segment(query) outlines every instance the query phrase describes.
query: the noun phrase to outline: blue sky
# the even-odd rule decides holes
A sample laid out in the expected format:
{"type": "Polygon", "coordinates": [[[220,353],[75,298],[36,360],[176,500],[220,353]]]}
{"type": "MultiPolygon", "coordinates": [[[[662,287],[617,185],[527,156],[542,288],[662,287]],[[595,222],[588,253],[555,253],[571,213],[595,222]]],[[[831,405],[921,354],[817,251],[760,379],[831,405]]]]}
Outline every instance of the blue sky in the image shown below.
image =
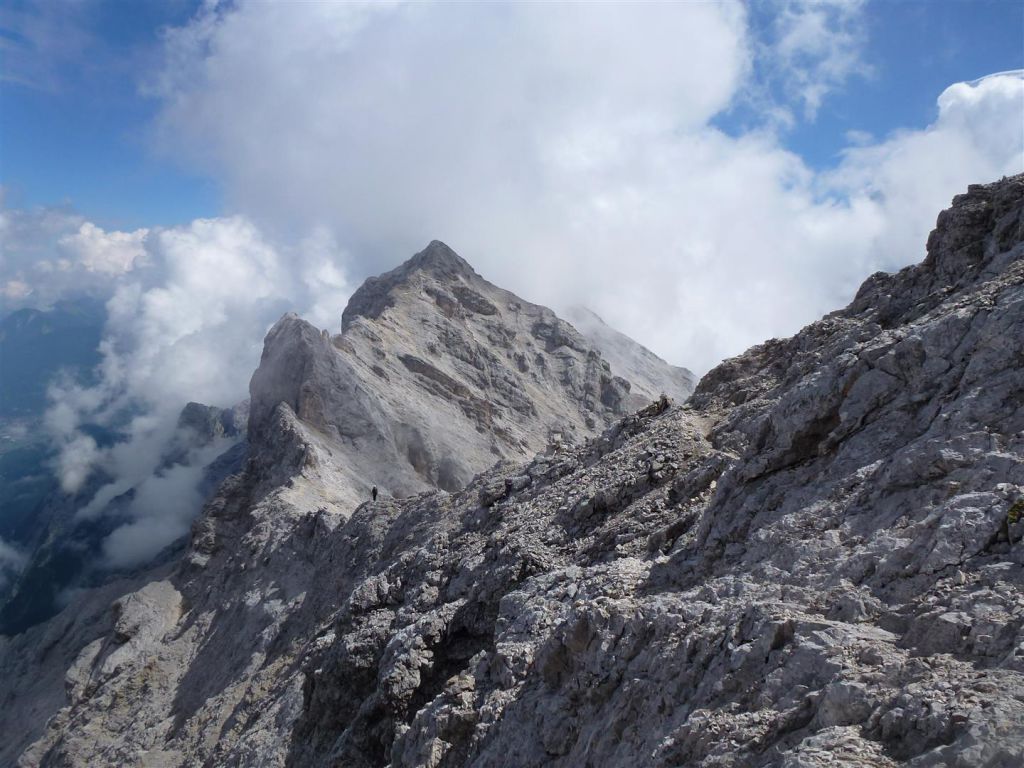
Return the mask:
{"type": "MultiPolygon", "coordinates": [[[[0,96],[0,180],[7,192],[7,205],[26,206],[69,204],[104,227],[125,228],[177,224],[224,211],[218,180],[154,151],[149,127],[159,105],[143,91],[156,62],[162,28],[185,23],[199,8],[193,1],[128,3],[119,1],[76,4],[15,2],[2,13],[5,76],[0,96]],[[60,40],[26,38],[26,17],[53,23],[53,13],[64,15],[61,28],[74,27],[76,43],[65,47],[60,40]]],[[[863,18],[868,72],[851,74],[824,102],[814,120],[799,120],[781,135],[783,144],[818,169],[835,164],[851,130],[882,137],[895,129],[920,127],[935,119],[937,95],[951,83],[1024,66],[1024,3],[1014,0],[873,0],[863,18]]],[[[718,117],[716,123],[728,133],[750,128],[764,117],[742,102],[718,117]]],[[[754,35],[769,32],[775,10],[774,3],[756,2],[749,7],[754,35]]]]}
{"type": "Polygon", "coordinates": [[[154,154],[147,130],[156,109],[156,103],[142,94],[147,74],[154,65],[162,27],[185,22],[196,11],[197,2],[139,2],[55,3],[12,3],[1,14],[5,76],[0,93],[0,180],[8,195],[7,205],[28,206],[70,204],[90,218],[114,228],[177,224],[199,216],[217,215],[222,205],[214,182],[195,173],[187,173],[171,159],[154,154]],[[33,17],[41,23],[54,26],[55,38],[30,39],[23,31],[33,17]],[[65,34],[74,41],[67,46],[65,34]]]}
{"type": "MultiPolygon", "coordinates": [[[[896,129],[921,127],[936,119],[936,97],[951,83],[972,80],[990,74],[1024,67],[1024,2],[1017,0],[872,0],[867,6],[863,21],[866,44],[863,60],[871,68],[867,73],[850,75],[843,88],[827,99],[813,121],[800,121],[785,137],[785,144],[815,166],[822,167],[835,163],[841,149],[849,143],[846,134],[850,130],[865,131],[879,138],[896,129]]],[[[773,3],[754,2],[751,6],[754,29],[770,26],[773,3]]],[[[729,115],[722,122],[729,126],[729,115]]]]}

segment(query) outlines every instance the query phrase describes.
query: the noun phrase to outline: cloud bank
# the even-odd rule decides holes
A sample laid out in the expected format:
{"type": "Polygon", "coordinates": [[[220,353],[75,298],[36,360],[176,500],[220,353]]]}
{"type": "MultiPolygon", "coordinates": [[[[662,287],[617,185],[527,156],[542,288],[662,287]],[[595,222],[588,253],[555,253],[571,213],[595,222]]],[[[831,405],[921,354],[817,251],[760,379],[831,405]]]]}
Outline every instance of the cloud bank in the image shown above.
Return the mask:
{"type": "Polygon", "coordinates": [[[968,185],[1023,170],[1024,79],[1018,71],[951,86],[938,96],[933,121],[879,138],[855,134],[833,168],[814,168],[784,146],[787,127],[813,118],[826,100],[852,78],[866,75],[864,2],[782,2],[767,29],[758,31],[741,3],[590,4],[208,3],[186,25],[165,31],[161,66],[146,77],[145,90],[158,106],[152,138],[160,151],[219,181],[230,203],[231,214],[175,228],[109,232],[67,210],[1,211],[0,288],[7,304],[44,305],[73,290],[109,297],[100,386],[86,389],[56,385],[47,425],[60,448],[59,471],[66,490],[80,489],[97,468],[114,478],[83,511],[94,515],[112,498],[135,487],[134,522],[108,540],[108,562],[123,565],[147,557],[185,529],[193,508],[198,454],[181,470],[154,474],[188,399],[227,406],[243,398],[266,328],[286,310],[299,311],[316,324],[335,330],[347,296],[361,278],[390,268],[435,238],[447,241],[486,277],[531,299],[558,307],[582,303],[671,361],[699,372],[769,336],[784,336],[849,300],[867,274],[920,261],[936,213],[968,185]],[[728,133],[719,120],[739,104],[754,106],[763,119],[755,128],[728,133]],[[125,442],[103,449],[80,428],[88,422],[117,426],[125,442]]]}
{"type": "Polygon", "coordinates": [[[27,306],[46,309],[59,299],[74,296],[108,296],[115,281],[129,271],[143,271],[146,266],[145,241],[149,231],[143,228],[132,232],[106,232],[70,209],[56,208],[16,209],[6,208],[0,188],[0,298],[5,311],[27,306]]]}
{"type": "Polygon", "coordinates": [[[151,85],[162,104],[156,135],[165,152],[215,170],[234,206],[274,236],[287,238],[316,226],[327,230],[350,251],[353,277],[383,271],[435,238],[444,239],[488,277],[528,297],[551,304],[583,303],[672,361],[702,371],[770,335],[785,335],[850,299],[857,284],[875,269],[894,269],[920,259],[936,213],[969,184],[1021,170],[1022,83],[1017,73],[950,88],[939,96],[933,124],[850,146],[835,169],[815,170],[783,146],[785,124],[812,117],[829,94],[865,71],[863,3],[784,2],[764,34],[755,35],[740,4],[544,5],[313,4],[301,6],[243,3],[209,7],[190,24],[167,34],[165,67],[151,85]],[[764,115],[763,127],[733,136],[716,127],[716,119],[734,104],[754,100],[764,115]]]}
{"type": "Polygon", "coordinates": [[[142,239],[115,232],[104,236],[105,249],[94,248],[93,231],[86,223],[75,230],[89,239],[82,251],[91,263],[119,266],[108,303],[98,385],[87,387],[65,380],[53,383],[44,424],[59,450],[55,465],[63,490],[78,493],[97,469],[110,479],[80,512],[81,516],[99,515],[114,498],[134,489],[128,512],[133,521],[110,536],[105,547],[109,565],[128,565],[151,556],[185,532],[201,501],[196,488],[204,466],[229,446],[224,442],[192,451],[182,466],[166,467],[167,450],[185,439],[176,425],[182,407],[191,400],[228,408],[246,397],[249,378],[258,362],[263,338],[269,326],[285,312],[298,308],[320,325],[334,325],[350,289],[338,265],[345,260],[327,234],[315,233],[293,249],[274,247],[243,217],[194,221],[189,226],[148,231],[142,239]],[[104,448],[82,427],[99,424],[115,431],[121,440],[104,448]]]}

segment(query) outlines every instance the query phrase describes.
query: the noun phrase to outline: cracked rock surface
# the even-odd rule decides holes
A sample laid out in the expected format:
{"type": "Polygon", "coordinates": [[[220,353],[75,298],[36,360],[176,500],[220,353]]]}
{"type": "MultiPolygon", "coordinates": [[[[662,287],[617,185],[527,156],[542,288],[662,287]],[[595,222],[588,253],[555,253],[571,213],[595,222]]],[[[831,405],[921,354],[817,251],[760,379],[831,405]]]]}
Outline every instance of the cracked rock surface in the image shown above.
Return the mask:
{"type": "MultiPolygon", "coordinates": [[[[708,373],[685,404],[657,401],[576,445],[554,443],[526,462],[508,455],[461,487],[363,503],[349,513],[332,501],[327,410],[254,402],[249,434],[258,456],[210,502],[178,567],[89,596],[31,634],[0,640],[0,675],[12,682],[4,700],[2,762],[31,766],[731,766],[1017,766],[1024,758],[1024,519],[1024,403],[1024,176],[970,189],[940,215],[923,264],[867,280],[853,302],[786,340],[768,341],[708,373]],[[51,717],[18,740],[17,711],[51,717]]],[[[393,310],[386,279],[349,307],[347,327],[393,310]]],[[[564,332],[556,324],[534,336],[544,345],[564,332]]]]}

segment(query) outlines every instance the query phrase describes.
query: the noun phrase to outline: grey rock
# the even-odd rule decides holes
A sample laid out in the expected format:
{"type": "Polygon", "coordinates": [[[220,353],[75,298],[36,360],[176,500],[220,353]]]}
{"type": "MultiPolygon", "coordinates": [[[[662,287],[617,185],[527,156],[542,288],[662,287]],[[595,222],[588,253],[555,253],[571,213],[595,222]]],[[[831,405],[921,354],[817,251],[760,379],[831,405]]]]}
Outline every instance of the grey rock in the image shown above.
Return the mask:
{"type": "Polygon", "coordinates": [[[193,402],[188,403],[179,415],[178,424],[179,429],[189,429],[195,433],[197,443],[201,445],[208,444],[217,438],[236,438],[244,435],[247,427],[249,402],[246,401],[231,408],[225,409],[193,402]]]}
{"type": "Polygon", "coordinates": [[[349,505],[365,497],[372,485],[393,496],[406,496],[434,488],[456,491],[501,458],[523,461],[546,447],[552,426],[572,443],[591,437],[628,412],[630,383],[614,375],[600,354],[568,324],[546,308],[534,305],[488,283],[445,244],[437,241],[393,271],[366,281],[353,295],[342,317],[342,334],[330,336],[294,315],[286,315],[268,333],[261,363],[252,380],[249,437],[255,446],[274,441],[273,423],[282,405],[296,418],[296,429],[314,432],[318,464],[334,467],[339,486],[349,489],[349,505]]]}
{"type": "MultiPolygon", "coordinates": [[[[403,290],[478,334],[511,306],[437,246],[419,262],[485,297],[463,304],[450,284],[435,298],[410,276],[373,283],[348,314],[342,344],[290,318],[275,329],[253,388],[252,455],[245,471],[227,480],[198,523],[190,548],[176,569],[83,600],[24,636],[0,639],[0,675],[6,683],[0,762],[35,765],[414,766],[1012,766],[1024,761],[1024,563],[1016,514],[1024,489],[1024,176],[972,188],[940,216],[925,263],[867,281],[852,304],[785,340],[768,341],[708,373],[685,405],[654,404],[576,442],[558,442],[538,428],[533,460],[511,455],[450,492],[417,485],[405,497],[351,504],[362,470],[340,446],[371,439],[395,400],[369,366],[383,361],[403,392],[445,390],[449,400],[495,392],[469,378],[486,355],[467,346],[405,340],[418,315],[403,307],[403,290]]],[[[536,309],[527,322],[505,323],[547,368],[562,366],[546,383],[561,399],[601,377],[572,378],[584,363],[577,336],[536,309]]],[[[450,438],[419,424],[426,455],[450,438]]],[[[558,416],[583,432],[580,410],[558,416]]],[[[456,405],[443,420],[471,419],[456,405]]],[[[511,348],[508,372],[523,373],[511,348]]]]}
{"type": "Polygon", "coordinates": [[[576,305],[567,310],[566,317],[609,363],[615,373],[631,383],[630,404],[634,411],[664,395],[680,403],[687,399],[696,385],[696,376],[686,368],[671,365],[637,342],[606,324],[597,314],[585,307],[576,305]]]}

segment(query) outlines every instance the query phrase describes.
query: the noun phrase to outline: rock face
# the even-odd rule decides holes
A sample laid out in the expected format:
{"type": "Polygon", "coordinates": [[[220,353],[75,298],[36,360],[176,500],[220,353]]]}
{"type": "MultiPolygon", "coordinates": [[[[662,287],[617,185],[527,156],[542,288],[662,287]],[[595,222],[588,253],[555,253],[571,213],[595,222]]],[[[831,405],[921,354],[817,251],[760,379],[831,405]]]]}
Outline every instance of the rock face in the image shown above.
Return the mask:
{"type": "Polygon", "coordinates": [[[331,336],[293,315],[286,316],[268,333],[262,361],[251,383],[250,439],[256,443],[276,440],[276,419],[296,417],[299,428],[323,449],[317,460],[338,467],[344,486],[355,494],[346,500],[350,507],[367,496],[372,484],[391,496],[404,496],[434,488],[456,491],[500,458],[528,459],[558,436],[571,443],[596,434],[626,413],[631,383],[618,376],[590,343],[549,309],[529,303],[483,280],[468,264],[444,244],[436,241],[397,269],[368,281],[353,294],[342,318],[342,334],[331,336]]]}
{"type": "Polygon", "coordinates": [[[194,434],[194,442],[204,446],[219,438],[234,438],[244,435],[248,416],[248,401],[230,409],[224,409],[195,402],[190,402],[183,409],[178,420],[177,428],[191,430],[194,434]]]}
{"type": "Polygon", "coordinates": [[[693,391],[696,383],[696,376],[686,368],[670,365],[652,352],[624,334],[607,325],[596,313],[582,306],[573,306],[567,312],[566,317],[590,343],[594,345],[615,371],[631,382],[630,403],[636,411],[664,394],[680,403],[687,399],[693,391]]]}
{"type": "MultiPolygon", "coordinates": [[[[50,622],[0,644],[0,678],[7,684],[0,727],[0,763],[27,766],[639,766],[1016,766],[1024,755],[1024,176],[970,189],[940,216],[924,264],[867,280],[853,303],[786,340],[768,342],[712,370],[682,407],[656,402],[579,445],[552,446],[526,463],[507,459],[459,489],[363,503],[348,516],[327,498],[326,451],[338,445],[332,408],[302,402],[302,376],[267,379],[295,397],[287,408],[254,405],[249,434],[259,455],[224,485],[197,525],[180,565],[86,597],[50,622]]],[[[346,313],[344,340],[361,322],[385,318],[400,304],[386,275],[346,313]]],[[[397,358],[389,369],[424,376],[397,358]]]]}

